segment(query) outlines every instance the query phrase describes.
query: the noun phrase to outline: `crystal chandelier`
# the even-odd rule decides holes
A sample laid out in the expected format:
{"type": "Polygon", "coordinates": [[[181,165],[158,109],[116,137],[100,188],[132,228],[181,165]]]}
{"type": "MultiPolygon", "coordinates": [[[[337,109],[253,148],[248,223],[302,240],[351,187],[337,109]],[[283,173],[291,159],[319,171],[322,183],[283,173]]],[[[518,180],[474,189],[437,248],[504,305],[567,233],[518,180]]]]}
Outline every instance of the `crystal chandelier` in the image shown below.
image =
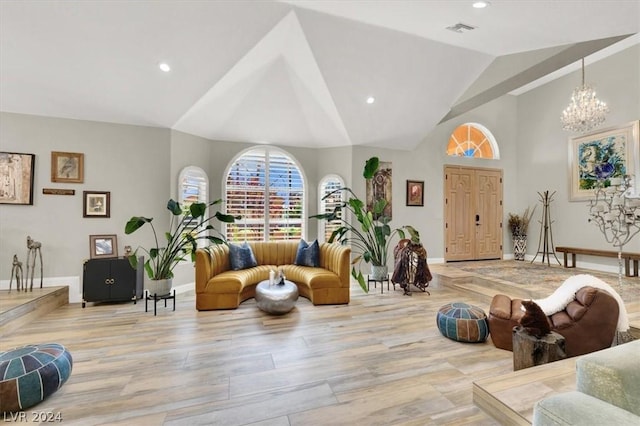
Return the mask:
{"type": "Polygon", "coordinates": [[[572,131],[578,133],[586,132],[600,125],[605,121],[605,117],[609,110],[608,106],[597,98],[594,88],[585,84],[584,71],[584,57],[582,60],[582,85],[574,89],[571,99],[570,105],[562,112],[561,120],[563,130],[572,131]]]}

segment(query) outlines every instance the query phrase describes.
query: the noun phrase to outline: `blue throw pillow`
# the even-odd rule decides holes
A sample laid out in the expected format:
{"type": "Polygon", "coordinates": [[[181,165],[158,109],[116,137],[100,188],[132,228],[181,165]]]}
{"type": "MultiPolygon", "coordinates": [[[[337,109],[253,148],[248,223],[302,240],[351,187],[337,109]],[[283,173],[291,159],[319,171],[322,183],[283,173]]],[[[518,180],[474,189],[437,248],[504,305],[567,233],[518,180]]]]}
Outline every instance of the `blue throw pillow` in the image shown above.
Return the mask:
{"type": "Polygon", "coordinates": [[[301,239],[297,251],[295,262],[293,262],[297,265],[302,266],[320,267],[320,260],[319,262],[320,254],[319,245],[317,240],[310,244],[309,244],[303,239],[301,239]]]}
{"type": "Polygon", "coordinates": [[[255,257],[250,246],[245,242],[242,246],[233,244],[229,244],[230,261],[230,265],[233,270],[238,270],[245,269],[257,266],[257,262],[255,257]]]}

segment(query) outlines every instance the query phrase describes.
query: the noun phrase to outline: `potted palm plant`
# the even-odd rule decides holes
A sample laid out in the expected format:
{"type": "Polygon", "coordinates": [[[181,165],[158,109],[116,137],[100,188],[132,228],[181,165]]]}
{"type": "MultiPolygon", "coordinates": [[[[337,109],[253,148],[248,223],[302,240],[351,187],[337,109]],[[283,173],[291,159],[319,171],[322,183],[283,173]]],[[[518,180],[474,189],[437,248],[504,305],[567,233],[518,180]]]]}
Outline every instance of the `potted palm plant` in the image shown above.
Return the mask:
{"type": "MultiPolygon", "coordinates": [[[[388,278],[387,262],[391,242],[394,236],[398,235],[400,239],[406,238],[405,230],[409,233],[413,242],[419,243],[419,233],[411,225],[393,229],[389,226],[390,218],[383,213],[388,202],[384,199],[375,200],[371,211],[367,210],[366,203],[359,199],[349,187],[342,187],[326,195],[323,199],[328,198],[340,191],[349,198],[338,205],[330,212],[309,216],[319,220],[338,221],[341,225],[333,231],[328,241],[330,243],[337,241],[343,244],[349,244],[357,255],[352,261],[352,275],[359,283],[364,292],[368,292],[367,285],[360,268],[361,262],[370,263],[372,267],[372,278],[379,280],[388,278]],[[355,223],[348,222],[346,212],[354,219],[355,223]]],[[[379,167],[379,160],[376,156],[366,161],[362,176],[367,180],[372,179],[379,167]]]]}
{"type": "Polygon", "coordinates": [[[224,237],[211,223],[213,219],[227,223],[232,223],[238,218],[217,211],[212,215],[205,217],[208,207],[222,203],[222,198],[209,203],[193,203],[187,208],[185,208],[171,198],[167,204],[167,208],[172,214],[168,231],[164,233],[164,241],[159,240],[151,218],[140,216],[133,216],[127,223],[125,227],[125,234],[130,234],[136,231],[148,223],[153,231],[155,245],[150,248],[138,247],[128,258],[132,267],[137,269],[139,249],[146,255],[144,267],[150,280],[145,280],[145,288],[151,294],[164,295],[169,293],[171,289],[174,268],[189,255],[193,263],[195,259],[195,252],[198,240],[206,240],[215,245],[227,243],[224,237]]]}

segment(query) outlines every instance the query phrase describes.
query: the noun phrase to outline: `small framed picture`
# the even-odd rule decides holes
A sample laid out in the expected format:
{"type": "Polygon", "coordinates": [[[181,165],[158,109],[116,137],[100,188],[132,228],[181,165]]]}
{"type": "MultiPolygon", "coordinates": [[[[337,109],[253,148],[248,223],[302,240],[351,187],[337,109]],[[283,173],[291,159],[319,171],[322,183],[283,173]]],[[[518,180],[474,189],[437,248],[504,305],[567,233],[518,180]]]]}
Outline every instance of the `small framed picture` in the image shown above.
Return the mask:
{"type": "Polygon", "coordinates": [[[407,180],[406,187],[406,206],[424,206],[424,181],[407,180]]]}
{"type": "Polygon", "coordinates": [[[84,153],[57,152],[51,152],[51,182],[77,183],[83,183],[84,179],[84,153]]]}
{"type": "Polygon", "coordinates": [[[108,258],[118,257],[117,246],[117,235],[90,235],[90,255],[91,259],[108,258]]]}
{"type": "Polygon", "coordinates": [[[88,218],[110,218],[110,192],[84,191],[83,194],[83,217],[88,218]]]}

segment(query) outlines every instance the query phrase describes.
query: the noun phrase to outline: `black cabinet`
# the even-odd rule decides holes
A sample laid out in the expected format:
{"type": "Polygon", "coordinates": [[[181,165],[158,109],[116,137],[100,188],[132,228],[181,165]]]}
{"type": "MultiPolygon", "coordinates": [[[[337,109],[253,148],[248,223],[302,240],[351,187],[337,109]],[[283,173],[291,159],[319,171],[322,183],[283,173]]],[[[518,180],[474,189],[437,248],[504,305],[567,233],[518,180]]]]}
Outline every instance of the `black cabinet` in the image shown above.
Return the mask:
{"type": "Polygon", "coordinates": [[[143,287],[143,265],[144,261],[141,256],[138,260],[138,266],[137,270],[132,268],[126,256],[120,258],[98,259],[93,259],[85,261],[83,268],[83,300],[82,305],[84,309],[86,302],[100,302],[133,300],[134,302],[142,297],[143,287]]]}

